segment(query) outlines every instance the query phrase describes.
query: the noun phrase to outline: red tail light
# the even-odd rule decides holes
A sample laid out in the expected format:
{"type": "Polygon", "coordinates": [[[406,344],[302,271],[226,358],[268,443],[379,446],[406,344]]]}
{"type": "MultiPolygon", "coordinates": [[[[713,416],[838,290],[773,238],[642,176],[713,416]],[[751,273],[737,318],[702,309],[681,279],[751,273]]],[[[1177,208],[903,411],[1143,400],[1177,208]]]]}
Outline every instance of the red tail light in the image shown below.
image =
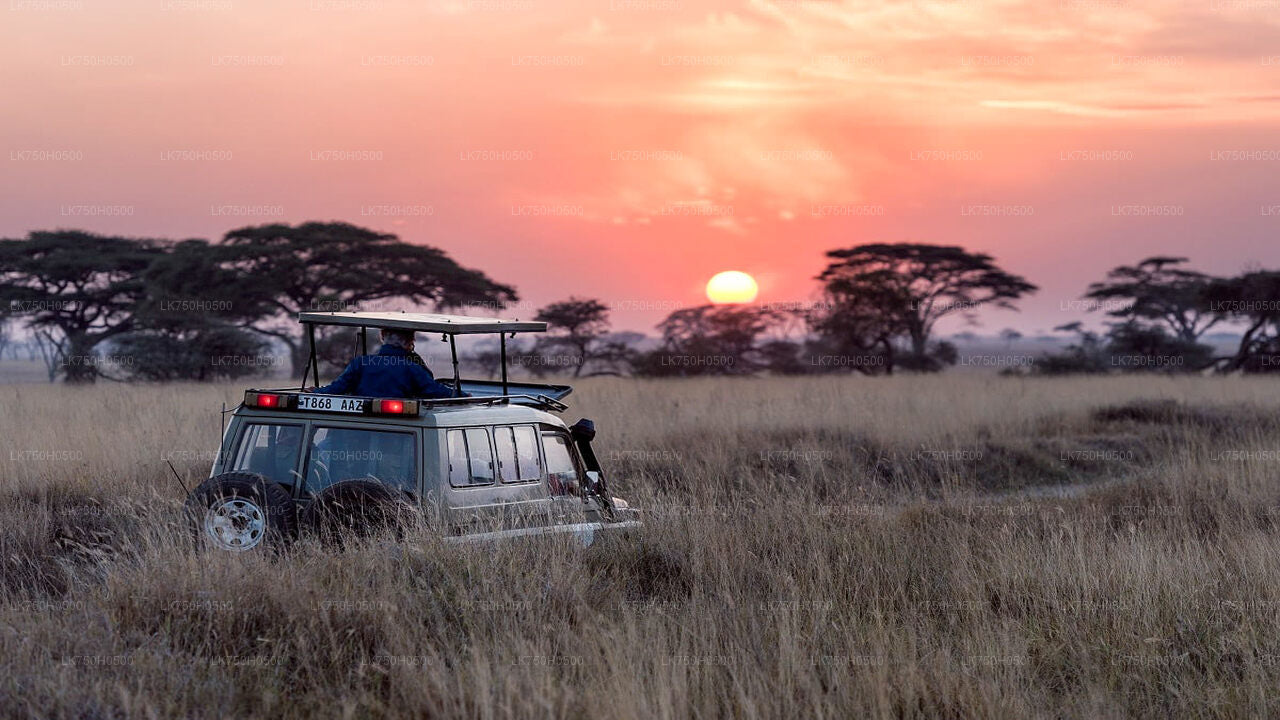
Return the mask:
{"type": "Polygon", "coordinates": [[[277,408],[282,406],[282,396],[275,394],[255,393],[247,392],[245,395],[245,404],[252,407],[271,408],[277,408]]]}
{"type": "Polygon", "coordinates": [[[380,399],[372,401],[372,412],[379,414],[417,415],[419,410],[419,403],[415,400],[380,399]]]}

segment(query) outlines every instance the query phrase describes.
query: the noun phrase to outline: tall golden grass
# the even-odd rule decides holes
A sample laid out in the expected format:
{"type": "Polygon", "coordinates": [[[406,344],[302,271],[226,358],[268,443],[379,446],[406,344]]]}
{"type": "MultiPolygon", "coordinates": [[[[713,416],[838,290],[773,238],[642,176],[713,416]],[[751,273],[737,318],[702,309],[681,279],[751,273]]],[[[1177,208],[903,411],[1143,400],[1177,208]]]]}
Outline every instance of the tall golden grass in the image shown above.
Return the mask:
{"type": "Polygon", "coordinates": [[[191,551],[177,513],[183,493],[164,462],[171,459],[190,488],[206,471],[218,441],[220,403],[237,401],[241,388],[229,386],[0,386],[0,431],[9,449],[0,458],[0,706],[7,716],[108,717],[402,717],[968,717],[1275,716],[1280,664],[1280,397],[1272,380],[1248,378],[1025,378],[929,377],[653,381],[605,379],[582,382],[568,417],[591,416],[601,429],[596,445],[616,492],[647,510],[645,528],[583,548],[559,539],[467,547],[446,546],[424,529],[399,542],[386,538],[336,551],[304,540],[280,556],[231,557],[191,551]]]}

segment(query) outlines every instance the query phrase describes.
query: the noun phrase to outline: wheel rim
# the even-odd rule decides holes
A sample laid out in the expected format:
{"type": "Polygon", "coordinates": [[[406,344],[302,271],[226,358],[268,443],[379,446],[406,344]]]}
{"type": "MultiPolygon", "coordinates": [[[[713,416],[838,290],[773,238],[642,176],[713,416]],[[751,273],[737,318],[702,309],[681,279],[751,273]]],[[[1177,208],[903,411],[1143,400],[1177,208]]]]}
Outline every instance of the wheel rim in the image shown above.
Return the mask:
{"type": "Polygon", "coordinates": [[[205,533],[220,549],[239,552],[249,550],[259,545],[265,537],[266,519],[261,507],[254,501],[242,498],[226,498],[216,502],[207,510],[204,520],[205,533]]]}

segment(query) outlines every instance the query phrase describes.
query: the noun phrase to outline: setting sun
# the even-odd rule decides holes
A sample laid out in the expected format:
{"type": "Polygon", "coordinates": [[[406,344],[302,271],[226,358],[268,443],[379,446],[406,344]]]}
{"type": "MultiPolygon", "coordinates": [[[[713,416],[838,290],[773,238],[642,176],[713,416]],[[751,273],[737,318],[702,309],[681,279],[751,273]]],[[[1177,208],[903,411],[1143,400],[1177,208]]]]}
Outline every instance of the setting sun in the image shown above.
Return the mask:
{"type": "Polygon", "coordinates": [[[754,278],[744,272],[736,271],[725,271],[714,275],[706,285],[706,295],[711,302],[716,304],[747,303],[754,301],[758,292],[758,286],[754,278]]]}

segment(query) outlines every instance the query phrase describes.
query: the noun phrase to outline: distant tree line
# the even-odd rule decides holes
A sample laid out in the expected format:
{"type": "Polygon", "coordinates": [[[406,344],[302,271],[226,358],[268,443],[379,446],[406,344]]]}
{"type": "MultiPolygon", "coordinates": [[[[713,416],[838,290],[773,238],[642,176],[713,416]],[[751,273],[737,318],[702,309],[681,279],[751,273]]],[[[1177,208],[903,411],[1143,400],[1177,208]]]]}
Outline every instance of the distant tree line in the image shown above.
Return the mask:
{"type": "Polygon", "coordinates": [[[1254,270],[1231,278],[1214,277],[1187,267],[1187,257],[1155,256],[1133,265],[1116,267],[1101,281],[1090,285],[1084,296],[1091,310],[1103,312],[1108,319],[1104,333],[1087,330],[1077,321],[1055,329],[1076,334],[1077,340],[1063,352],[1045,355],[1030,370],[1042,374],[1129,372],[1237,372],[1256,373],[1280,371],[1280,271],[1254,270]],[[1219,353],[1203,340],[1209,328],[1228,323],[1245,325],[1237,345],[1229,353],[1219,353]]]}
{"type": "MultiPolygon", "coordinates": [[[[594,363],[612,375],[624,366],[637,375],[658,376],[839,373],[890,374],[897,370],[934,372],[956,363],[960,353],[952,343],[934,338],[936,322],[951,315],[971,319],[984,306],[1013,309],[1015,301],[1037,289],[1024,279],[1001,270],[990,256],[951,246],[902,243],[864,245],[828,252],[829,265],[818,275],[822,298],[816,302],[774,305],[710,305],[676,310],[659,324],[660,346],[645,352],[602,341],[609,337],[607,307],[599,301],[571,299],[555,305],[555,312],[539,316],[567,337],[535,346],[525,365],[551,372],[566,364],[578,372],[594,363]],[[543,356],[556,347],[574,349],[567,363],[543,356]]],[[[1076,321],[1056,328],[1077,338],[1060,353],[1044,353],[1013,373],[1056,374],[1151,372],[1274,372],[1280,369],[1280,271],[1256,270],[1231,278],[1213,277],[1186,267],[1187,258],[1160,256],[1114,269],[1084,292],[1085,308],[1105,313],[1107,330],[1095,333],[1076,321]],[[1212,327],[1229,324],[1245,326],[1237,344],[1228,354],[1217,353],[1202,339],[1212,327]]],[[[1008,349],[1022,334],[1008,328],[999,334],[1008,349]]]]}
{"type": "MultiPolygon", "coordinates": [[[[27,329],[26,352],[44,359],[50,378],[85,384],[101,377],[136,380],[209,380],[261,373],[281,357],[295,378],[306,364],[306,344],[295,318],[298,312],[366,309],[379,302],[444,310],[468,306],[498,309],[517,300],[516,289],[457,263],[439,249],[342,222],[308,222],[297,225],[271,224],[234,229],[218,241],[111,237],[73,230],[33,232],[23,239],[0,240],[0,354],[14,351],[14,327],[27,329]]],[[[957,363],[958,347],[935,336],[938,322],[951,317],[973,320],[986,307],[1011,309],[1037,287],[999,267],[991,256],[954,246],[911,243],[873,243],[829,251],[814,300],[804,303],[709,305],[677,309],[656,325],[659,338],[611,331],[610,306],[600,299],[573,297],[542,307],[534,317],[550,327],[532,343],[514,341],[509,348],[513,366],[534,375],[611,375],[674,376],[774,374],[933,372],[957,363]]],[[[1155,257],[1114,269],[1083,294],[1090,308],[1105,312],[1107,330],[1095,333],[1074,322],[1056,329],[1076,334],[1076,341],[1060,352],[1043,354],[1025,372],[1049,374],[1148,371],[1270,372],[1280,368],[1280,272],[1256,270],[1231,278],[1213,277],[1186,267],[1185,257],[1155,257]],[[1237,348],[1219,355],[1202,340],[1207,330],[1221,324],[1244,325],[1237,348]]],[[[318,337],[318,356],[327,367],[341,367],[357,348],[350,329],[328,329],[318,337]]],[[[498,372],[498,348],[481,346],[466,361],[492,376],[498,372]]],[[[1000,336],[1008,347],[1022,335],[1007,329],[1000,336]]]]}
{"type": "Polygon", "coordinates": [[[937,322],[952,315],[970,317],[985,306],[1013,308],[1016,300],[1036,290],[1034,285],[999,268],[991,256],[954,246],[902,243],[864,245],[827,252],[829,263],[817,278],[821,284],[820,299],[813,302],[772,304],[708,305],[675,310],[656,326],[660,333],[659,347],[641,351],[609,340],[607,307],[598,300],[571,299],[545,308],[538,318],[548,321],[554,334],[533,348],[534,360],[526,365],[554,370],[561,362],[537,361],[547,350],[569,350],[568,365],[606,367],[611,374],[623,366],[642,376],[742,375],[766,371],[779,374],[839,373],[890,374],[896,370],[937,371],[958,361],[955,345],[933,338],[937,322]]]}

